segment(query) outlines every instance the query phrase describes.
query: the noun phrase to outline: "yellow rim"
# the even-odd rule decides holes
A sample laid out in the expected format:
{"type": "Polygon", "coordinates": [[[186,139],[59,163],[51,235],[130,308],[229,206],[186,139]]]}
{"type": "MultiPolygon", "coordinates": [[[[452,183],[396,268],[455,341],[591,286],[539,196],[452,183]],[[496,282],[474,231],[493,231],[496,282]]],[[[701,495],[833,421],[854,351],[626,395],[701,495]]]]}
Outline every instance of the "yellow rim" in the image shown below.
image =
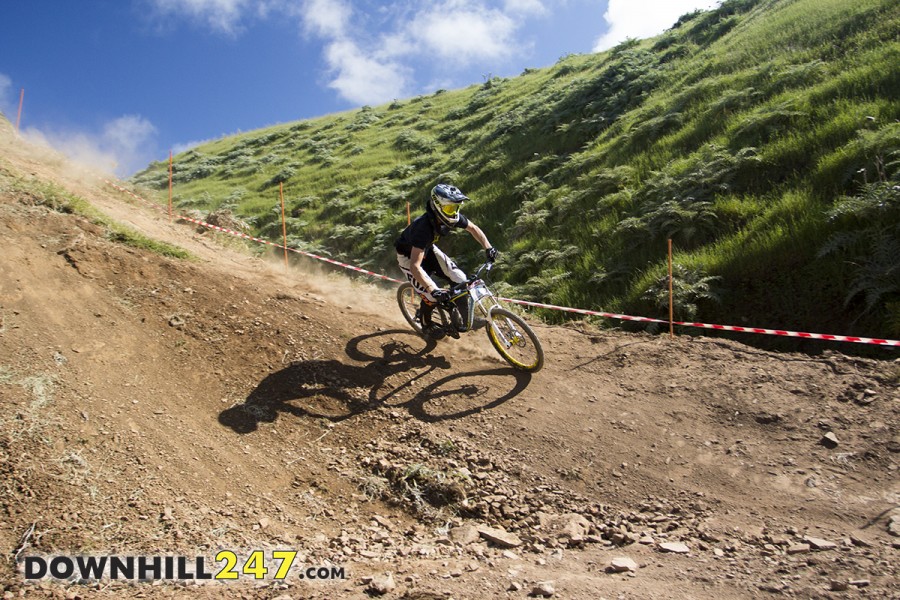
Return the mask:
{"type": "Polygon", "coordinates": [[[534,369],[538,363],[540,358],[537,354],[537,350],[535,348],[535,356],[533,362],[529,364],[524,363],[518,360],[507,352],[502,343],[497,336],[493,322],[491,319],[489,334],[492,340],[495,344],[495,348],[500,352],[507,361],[523,369],[528,370],[534,369]]]}

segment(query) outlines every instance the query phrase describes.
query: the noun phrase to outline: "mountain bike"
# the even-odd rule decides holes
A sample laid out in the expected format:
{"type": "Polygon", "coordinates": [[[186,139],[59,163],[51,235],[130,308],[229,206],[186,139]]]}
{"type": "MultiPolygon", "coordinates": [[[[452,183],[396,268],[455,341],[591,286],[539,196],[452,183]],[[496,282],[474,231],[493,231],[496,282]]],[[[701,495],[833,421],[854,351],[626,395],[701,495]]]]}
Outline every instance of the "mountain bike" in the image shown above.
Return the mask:
{"type": "MultiPolygon", "coordinates": [[[[485,327],[488,338],[501,357],[516,369],[531,372],[538,372],[543,367],[544,355],[541,343],[532,329],[522,318],[501,305],[500,301],[491,291],[481,275],[487,277],[493,267],[492,261],[482,264],[466,281],[450,286],[450,299],[435,306],[432,319],[443,335],[430,337],[437,339],[446,336],[458,339],[462,333],[485,327]]],[[[425,335],[421,320],[421,297],[410,282],[400,284],[397,293],[398,304],[405,319],[414,330],[421,335],[425,335]]]]}

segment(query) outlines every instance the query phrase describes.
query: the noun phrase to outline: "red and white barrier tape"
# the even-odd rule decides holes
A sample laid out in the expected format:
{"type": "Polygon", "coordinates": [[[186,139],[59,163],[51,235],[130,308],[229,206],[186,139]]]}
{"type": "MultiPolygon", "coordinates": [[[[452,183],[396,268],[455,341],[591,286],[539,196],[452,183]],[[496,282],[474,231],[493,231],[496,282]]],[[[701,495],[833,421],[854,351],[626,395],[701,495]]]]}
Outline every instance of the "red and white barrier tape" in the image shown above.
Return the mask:
{"type": "MultiPolygon", "coordinates": [[[[814,333],[748,327],[691,322],[673,321],[675,325],[725,331],[730,331],[800,338],[848,342],[900,347],[900,340],[896,340],[814,333]]],[[[571,312],[581,314],[598,316],[629,321],[669,324],[669,321],[665,320],[586,310],[563,307],[507,298],[501,300],[533,307],[571,312]]]]}
{"type": "MultiPolygon", "coordinates": [[[[285,246],[263,239],[254,237],[244,233],[215,225],[183,215],[175,214],[174,217],[180,220],[191,222],[200,226],[278,248],[284,250],[285,246]]],[[[295,248],[287,247],[288,251],[299,254],[377,278],[395,283],[404,283],[400,280],[396,279],[351,265],[295,248]]],[[[160,211],[165,212],[165,208],[146,200],[127,189],[108,180],[102,180],[109,185],[160,211]]]]}
{"type": "MultiPolygon", "coordinates": [[[[708,329],[810,339],[868,344],[892,347],[900,347],[900,340],[883,339],[781,330],[690,322],[672,321],[675,325],[708,329]]],[[[627,321],[667,324],[670,322],[665,320],[558,306],[508,298],[500,298],[501,300],[526,306],[615,319],[627,321]]],[[[286,250],[383,280],[399,284],[403,281],[301,250],[288,247],[286,250]]],[[[286,247],[279,244],[182,215],[173,215],[178,219],[188,221],[204,227],[282,249],[286,247]]],[[[146,200],[127,189],[103,178],[105,183],[156,209],[164,211],[159,205],[146,200]]]]}

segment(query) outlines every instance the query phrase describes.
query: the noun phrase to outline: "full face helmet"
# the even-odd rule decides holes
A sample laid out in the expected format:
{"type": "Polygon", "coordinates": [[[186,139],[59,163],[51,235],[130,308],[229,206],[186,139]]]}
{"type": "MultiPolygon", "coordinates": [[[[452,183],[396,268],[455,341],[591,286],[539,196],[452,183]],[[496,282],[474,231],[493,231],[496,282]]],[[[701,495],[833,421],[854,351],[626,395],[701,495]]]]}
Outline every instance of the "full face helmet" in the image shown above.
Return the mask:
{"type": "Polygon", "coordinates": [[[457,187],[446,184],[438,184],[432,189],[429,203],[432,210],[439,220],[448,226],[454,226],[459,220],[459,212],[463,202],[469,199],[457,187]]]}

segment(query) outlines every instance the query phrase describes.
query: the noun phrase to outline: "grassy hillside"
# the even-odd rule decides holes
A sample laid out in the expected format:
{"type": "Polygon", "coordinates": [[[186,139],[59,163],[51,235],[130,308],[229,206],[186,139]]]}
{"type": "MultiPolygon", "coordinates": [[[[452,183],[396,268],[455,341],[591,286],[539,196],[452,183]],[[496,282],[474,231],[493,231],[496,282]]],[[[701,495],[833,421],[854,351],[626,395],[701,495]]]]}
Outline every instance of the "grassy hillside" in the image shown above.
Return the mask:
{"type": "MultiPolygon", "coordinates": [[[[503,252],[504,293],[547,303],[656,316],[668,314],[659,304],[666,267],[666,239],[673,238],[678,279],[676,318],[877,336],[900,336],[900,6],[893,0],[725,0],[718,9],[687,14],[657,39],[628,41],[605,53],[566,56],[549,68],[529,69],[514,79],[493,78],[461,90],[447,91],[225,138],[175,156],[174,195],[179,209],[230,210],[248,221],[259,235],[281,241],[278,183],[285,183],[289,244],[396,275],[392,241],[406,223],[406,202],[419,212],[431,186],[442,180],[460,186],[473,200],[465,209],[503,252]]],[[[154,163],[133,178],[135,183],[164,191],[168,181],[167,163],[154,163]]],[[[445,244],[465,264],[478,260],[478,248],[468,237],[456,235],[445,244]]]]}

